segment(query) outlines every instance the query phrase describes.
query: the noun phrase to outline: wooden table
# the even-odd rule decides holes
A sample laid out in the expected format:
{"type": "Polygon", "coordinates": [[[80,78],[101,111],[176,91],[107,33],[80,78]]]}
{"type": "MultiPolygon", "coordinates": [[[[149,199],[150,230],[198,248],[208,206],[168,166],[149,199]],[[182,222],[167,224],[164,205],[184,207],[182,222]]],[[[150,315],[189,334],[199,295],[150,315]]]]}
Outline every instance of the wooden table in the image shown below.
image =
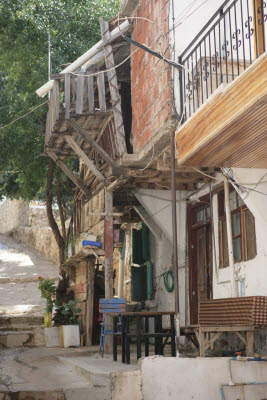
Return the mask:
{"type": "Polygon", "coordinates": [[[155,338],[155,354],[163,355],[164,347],[169,337],[171,340],[171,353],[172,357],[176,357],[175,337],[174,312],[127,312],[119,314],[110,313],[113,319],[113,360],[117,362],[117,337],[121,335],[122,355],[122,363],[130,364],[130,338],[134,337],[136,338],[137,354],[137,361],[142,355],[141,344],[143,339],[145,343],[145,357],[149,356],[149,338],[155,338]],[[170,318],[170,329],[164,332],[162,328],[162,317],[169,314],[170,318]],[[130,333],[129,326],[130,319],[136,320],[136,333],[130,333]],[[154,318],[154,332],[149,332],[149,318],[154,318]],[[117,333],[117,327],[119,316],[121,320],[121,333],[117,333]],[[144,330],[142,330],[142,319],[144,322],[144,330]],[[165,342],[163,344],[163,338],[165,338],[165,342]]]}
{"type": "Polygon", "coordinates": [[[205,357],[205,351],[209,349],[213,350],[214,342],[220,337],[222,333],[227,332],[231,332],[236,334],[239,338],[246,346],[246,356],[253,356],[254,332],[257,327],[252,325],[233,325],[225,326],[223,325],[217,326],[189,325],[187,326],[181,326],[180,334],[187,337],[193,344],[197,348],[199,348],[200,357],[205,357]],[[245,335],[243,337],[243,331],[245,335]]]}
{"type": "Polygon", "coordinates": [[[231,332],[236,334],[239,338],[246,346],[246,356],[253,356],[253,352],[254,334],[255,326],[251,325],[246,326],[244,325],[221,326],[199,326],[198,331],[199,329],[199,339],[200,357],[205,357],[205,351],[209,349],[209,348],[213,349],[213,345],[215,341],[220,337],[222,333],[227,332],[231,332]],[[240,333],[245,332],[245,337],[240,333]]]}

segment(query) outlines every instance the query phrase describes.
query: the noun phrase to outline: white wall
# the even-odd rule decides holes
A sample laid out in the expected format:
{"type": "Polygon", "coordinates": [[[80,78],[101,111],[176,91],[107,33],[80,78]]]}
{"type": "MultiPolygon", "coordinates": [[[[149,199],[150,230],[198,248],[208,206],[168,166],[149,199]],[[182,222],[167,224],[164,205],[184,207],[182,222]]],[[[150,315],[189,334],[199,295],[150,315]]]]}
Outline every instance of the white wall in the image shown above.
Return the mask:
{"type": "Polygon", "coordinates": [[[230,361],[229,358],[199,358],[195,359],[187,358],[165,358],[158,356],[143,359],[141,363],[141,373],[143,400],[178,400],[176,399],[187,400],[191,399],[198,400],[222,400],[221,391],[221,386],[230,382],[237,383],[242,383],[241,386],[232,386],[223,388],[226,400],[246,399],[259,400],[267,397],[267,385],[258,385],[244,386],[243,383],[254,382],[265,382],[267,375],[267,362],[230,361]]]}
{"type": "MultiPolygon", "coordinates": [[[[161,240],[152,236],[151,251],[155,268],[155,285],[157,292],[154,300],[150,302],[150,307],[154,307],[160,310],[174,310],[174,296],[165,290],[163,280],[160,275],[172,265],[172,217],[170,197],[170,191],[140,189],[135,195],[148,213],[163,231],[163,236],[161,240]]],[[[266,205],[267,197],[260,193],[250,191],[241,196],[255,217],[255,223],[257,254],[254,259],[244,262],[235,263],[236,277],[239,295],[245,296],[258,295],[267,295],[267,283],[266,279],[267,261],[267,238],[266,205]]],[[[187,248],[186,207],[186,197],[188,193],[181,191],[177,191],[178,249],[179,275],[179,288],[181,324],[188,323],[188,271],[187,248]]],[[[218,197],[215,193],[213,197],[214,241],[215,249],[213,253],[213,298],[226,298],[231,296],[230,267],[219,269],[219,241],[218,218],[218,197]]],[[[257,185],[257,190],[267,194],[267,176],[263,178],[267,170],[251,170],[233,169],[234,177],[238,182],[255,187],[262,177],[262,182],[257,185]]],[[[209,185],[190,197],[190,201],[197,201],[199,197],[209,193],[209,185]]],[[[217,174],[218,180],[213,181],[212,188],[222,182],[222,174],[217,174]]]]}
{"type": "MultiPolygon", "coordinates": [[[[139,201],[162,231],[162,238],[157,238],[151,234],[151,251],[152,261],[154,265],[154,271],[155,279],[154,283],[156,290],[155,297],[152,301],[147,302],[151,308],[155,307],[158,311],[174,311],[174,293],[168,293],[165,288],[161,274],[169,269],[173,265],[172,256],[172,215],[171,196],[170,191],[143,189],[139,189],[135,194],[139,201]]],[[[186,324],[188,313],[188,295],[186,295],[187,281],[187,259],[186,255],[187,251],[186,242],[186,192],[182,191],[177,191],[177,214],[178,256],[179,280],[179,296],[181,316],[181,324],[186,324]]]]}
{"type": "MultiPolygon", "coordinates": [[[[260,193],[251,192],[246,198],[246,193],[241,196],[250,210],[253,214],[255,218],[256,244],[257,250],[257,254],[254,259],[244,262],[235,263],[236,278],[238,282],[238,289],[239,295],[247,296],[256,295],[263,295],[267,296],[267,282],[265,277],[267,268],[267,246],[266,237],[267,229],[262,214],[264,215],[266,208],[264,205],[267,198],[260,193]]],[[[231,297],[230,274],[230,267],[222,268],[218,268],[219,264],[219,246],[218,223],[218,196],[214,194],[213,199],[214,240],[215,252],[213,248],[213,298],[218,298],[231,297]]],[[[252,169],[248,170],[238,170],[240,183],[257,183],[262,176],[264,175],[265,171],[252,169]]],[[[195,201],[202,196],[209,193],[209,186],[190,198],[191,201],[195,201]]],[[[267,193],[267,186],[265,182],[260,188],[260,191],[267,193]]],[[[234,169],[234,177],[238,182],[237,175],[237,170],[234,169]]],[[[213,182],[213,186],[220,184],[220,180],[213,182]]],[[[216,178],[220,179],[221,175],[218,174],[216,178]]],[[[256,186],[251,185],[250,187],[256,186]]]]}

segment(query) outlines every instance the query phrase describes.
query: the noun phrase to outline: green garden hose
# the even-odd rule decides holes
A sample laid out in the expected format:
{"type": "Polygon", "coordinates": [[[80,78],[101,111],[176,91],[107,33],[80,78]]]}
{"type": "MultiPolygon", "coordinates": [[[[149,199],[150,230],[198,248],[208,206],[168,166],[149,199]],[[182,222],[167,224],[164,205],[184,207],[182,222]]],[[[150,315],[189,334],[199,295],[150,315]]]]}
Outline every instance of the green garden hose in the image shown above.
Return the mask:
{"type": "Polygon", "coordinates": [[[174,275],[172,270],[170,268],[169,270],[162,274],[164,282],[165,289],[170,293],[174,291],[174,275]],[[169,283],[169,276],[171,279],[171,286],[169,283]]]}

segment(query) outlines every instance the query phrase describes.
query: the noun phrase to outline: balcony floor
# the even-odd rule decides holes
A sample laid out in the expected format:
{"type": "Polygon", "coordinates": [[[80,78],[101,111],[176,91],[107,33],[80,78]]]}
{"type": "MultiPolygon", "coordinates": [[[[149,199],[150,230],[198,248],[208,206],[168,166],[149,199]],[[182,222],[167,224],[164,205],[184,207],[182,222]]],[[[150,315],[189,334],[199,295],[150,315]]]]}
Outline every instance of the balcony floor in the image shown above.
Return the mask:
{"type": "Polygon", "coordinates": [[[231,83],[226,86],[222,86],[198,109],[194,115],[183,124],[177,133],[177,146],[179,165],[191,166],[216,167],[267,168],[267,53],[265,53],[231,83]]]}

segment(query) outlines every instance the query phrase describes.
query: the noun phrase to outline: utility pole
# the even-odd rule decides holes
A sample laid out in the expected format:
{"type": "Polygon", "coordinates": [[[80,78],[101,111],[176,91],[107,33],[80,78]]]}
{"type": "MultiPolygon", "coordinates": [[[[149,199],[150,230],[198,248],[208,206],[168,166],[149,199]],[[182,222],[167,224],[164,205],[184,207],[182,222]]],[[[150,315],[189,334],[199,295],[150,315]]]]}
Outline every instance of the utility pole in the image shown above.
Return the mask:
{"type": "Polygon", "coordinates": [[[172,212],[172,219],[173,241],[173,256],[174,268],[175,298],[175,317],[176,339],[176,346],[177,356],[179,356],[179,348],[180,326],[180,322],[179,299],[179,287],[178,264],[178,255],[177,224],[176,199],[176,191],[175,168],[175,132],[173,131],[170,135],[170,141],[171,163],[171,190],[172,212]]]}

